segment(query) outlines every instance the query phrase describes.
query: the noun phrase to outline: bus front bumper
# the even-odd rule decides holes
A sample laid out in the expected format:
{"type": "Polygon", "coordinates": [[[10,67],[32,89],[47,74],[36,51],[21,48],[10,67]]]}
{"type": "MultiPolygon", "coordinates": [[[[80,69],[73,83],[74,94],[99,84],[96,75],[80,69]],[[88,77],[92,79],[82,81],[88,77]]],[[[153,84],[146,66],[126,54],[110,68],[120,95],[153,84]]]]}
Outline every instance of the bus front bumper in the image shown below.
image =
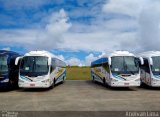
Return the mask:
{"type": "Polygon", "coordinates": [[[7,87],[9,86],[9,83],[8,82],[2,83],[0,81],[0,88],[7,87]]]}
{"type": "Polygon", "coordinates": [[[48,82],[46,83],[40,82],[25,82],[21,83],[23,82],[18,82],[19,87],[22,88],[48,88],[52,85],[48,82]]]}
{"type": "Polygon", "coordinates": [[[156,80],[158,81],[152,81],[151,84],[152,87],[160,87],[160,80],[156,80]]]}
{"type": "Polygon", "coordinates": [[[9,79],[3,79],[5,80],[1,80],[0,83],[0,87],[8,87],[9,85],[9,79]]]}
{"type": "Polygon", "coordinates": [[[140,86],[140,81],[127,81],[129,82],[125,81],[115,81],[117,82],[112,81],[110,84],[111,87],[135,87],[140,86]]]}

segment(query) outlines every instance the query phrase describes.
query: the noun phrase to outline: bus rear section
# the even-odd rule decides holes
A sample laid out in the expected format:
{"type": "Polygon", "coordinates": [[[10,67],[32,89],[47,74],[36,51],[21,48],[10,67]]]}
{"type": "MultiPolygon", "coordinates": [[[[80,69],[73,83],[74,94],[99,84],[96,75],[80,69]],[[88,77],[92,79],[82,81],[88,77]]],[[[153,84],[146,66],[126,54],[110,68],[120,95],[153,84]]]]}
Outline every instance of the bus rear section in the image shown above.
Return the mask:
{"type": "MultiPolygon", "coordinates": [[[[116,52],[112,54],[111,55],[113,56],[105,57],[106,60],[104,62],[104,57],[102,61],[102,58],[98,60],[96,60],[100,62],[95,65],[94,66],[94,62],[96,64],[96,61],[94,61],[91,66],[92,66],[91,70],[92,78],[97,79],[95,80],[100,81],[112,87],[127,87],[140,86],[140,73],[139,64],[140,60],[132,54],[128,52],[116,52]],[[101,59],[101,63],[100,61],[101,59]],[[100,80],[97,80],[98,79],[100,80]]],[[[142,62],[142,59],[141,60],[142,62]]]]}

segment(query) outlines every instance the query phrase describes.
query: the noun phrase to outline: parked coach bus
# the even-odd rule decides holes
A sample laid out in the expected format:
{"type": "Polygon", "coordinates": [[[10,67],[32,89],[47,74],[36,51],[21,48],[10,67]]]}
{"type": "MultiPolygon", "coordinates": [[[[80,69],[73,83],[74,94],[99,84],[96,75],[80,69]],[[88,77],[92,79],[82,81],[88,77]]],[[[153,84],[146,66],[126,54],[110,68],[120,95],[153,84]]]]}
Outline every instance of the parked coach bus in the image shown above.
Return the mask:
{"type": "Polygon", "coordinates": [[[141,79],[142,83],[143,83],[150,86],[155,87],[160,87],[160,51],[149,51],[147,52],[141,53],[140,56],[142,56],[144,60],[144,64],[140,66],[141,70],[141,79]]]}
{"type": "Polygon", "coordinates": [[[112,87],[127,87],[136,86],[140,86],[140,71],[139,64],[143,64],[143,60],[140,56],[140,58],[137,58],[134,54],[130,53],[127,51],[115,51],[108,56],[106,55],[91,63],[91,76],[93,81],[96,81],[104,83],[105,86],[106,84],[112,87]]]}
{"type": "MultiPolygon", "coordinates": [[[[66,78],[66,66],[65,62],[64,62],[56,57],[50,53],[46,51],[32,51],[30,52],[25,54],[21,59],[22,59],[20,65],[19,75],[19,79],[18,83],[19,87],[24,88],[47,88],[52,87],[57,83],[64,81],[66,78]]],[[[18,57],[15,64],[17,64],[20,58],[18,57]]]]}
{"type": "Polygon", "coordinates": [[[18,65],[16,65],[14,64],[16,59],[16,58],[20,56],[21,55],[15,52],[4,50],[0,50],[0,87],[6,88],[10,88],[12,86],[16,86],[14,87],[18,86],[18,65]]]}

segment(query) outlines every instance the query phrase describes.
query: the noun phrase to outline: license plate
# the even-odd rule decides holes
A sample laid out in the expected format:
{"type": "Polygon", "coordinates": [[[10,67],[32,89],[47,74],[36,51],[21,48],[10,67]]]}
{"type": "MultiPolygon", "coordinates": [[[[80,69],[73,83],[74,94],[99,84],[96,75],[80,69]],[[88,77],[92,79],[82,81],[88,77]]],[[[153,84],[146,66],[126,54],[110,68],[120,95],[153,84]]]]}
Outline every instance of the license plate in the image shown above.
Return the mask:
{"type": "Polygon", "coordinates": [[[129,86],[129,83],[124,83],[125,86],[129,86]]]}
{"type": "Polygon", "coordinates": [[[34,87],[36,85],[34,84],[30,84],[31,87],[34,87]]]}

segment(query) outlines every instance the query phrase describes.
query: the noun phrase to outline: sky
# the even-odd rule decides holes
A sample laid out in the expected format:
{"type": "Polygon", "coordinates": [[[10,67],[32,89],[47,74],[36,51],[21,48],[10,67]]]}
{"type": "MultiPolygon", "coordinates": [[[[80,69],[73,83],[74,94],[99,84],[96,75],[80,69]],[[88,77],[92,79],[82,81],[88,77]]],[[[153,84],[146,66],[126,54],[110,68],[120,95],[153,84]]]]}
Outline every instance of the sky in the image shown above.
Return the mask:
{"type": "Polygon", "coordinates": [[[160,50],[160,1],[158,0],[0,0],[0,49],[3,49],[15,51],[24,54],[27,52],[34,50],[46,50],[53,53],[60,58],[70,65],[89,66],[91,61],[95,60],[100,57],[106,53],[108,54],[116,50],[126,50],[134,53],[138,53],[146,51],[155,50],[160,50]]]}

